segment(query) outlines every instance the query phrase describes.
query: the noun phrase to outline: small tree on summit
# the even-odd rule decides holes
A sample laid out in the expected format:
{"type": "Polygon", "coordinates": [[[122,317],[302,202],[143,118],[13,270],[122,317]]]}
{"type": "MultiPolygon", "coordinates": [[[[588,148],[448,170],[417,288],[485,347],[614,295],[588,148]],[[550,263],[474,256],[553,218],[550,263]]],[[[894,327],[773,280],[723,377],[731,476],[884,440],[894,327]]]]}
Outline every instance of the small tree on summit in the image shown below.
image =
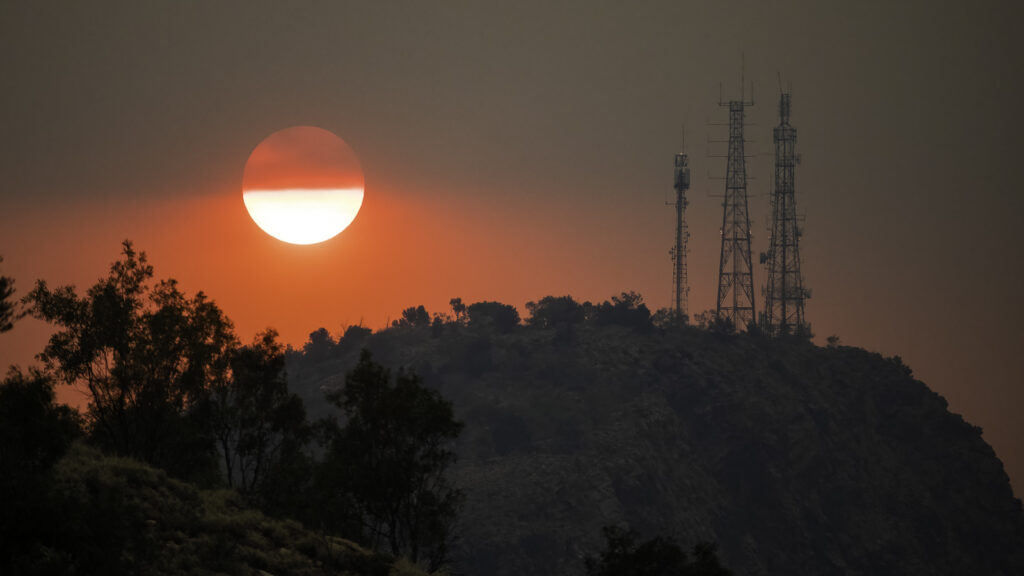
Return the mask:
{"type": "Polygon", "coordinates": [[[330,354],[331,350],[336,344],[329,332],[326,328],[321,327],[315,331],[310,333],[308,342],[303,345],[303,352],[309,357],[319,361],[324,359],[330,354]]]}
{"type": "Polygon", "coordinates": [[[613,296],[610,302],[606,301],[597,307],[596,316],[598,324],[605,325],[618,325],[641,329],[650,328],[652,325],[650,312],[641,295],[633,291],[623,292],[617,296],[613,296]]]}
{"type": "Polygon", "coordinates": [[[469,320],[469,325],[477,327],[484,326],[490,327],[498,332],[507,333],[519,325],[520,319],[517,309],[513,306],[498,302],[482,301],[470,305],[467,309],[467,313],[469,320]]]}
{"type": "Polygon", "coordinates": [[[404,327],[429,327],[431,323],[431,319],[429,314],[422,304],[417,307],[409,307],[402,311],[402,315],[401,319],[392,322],[392,326],[397,328],[404,327]]]}
{"type": "Polygon", "coordinates": [[[455,315],[455,322],[460,324],[465,322],[465,319],[467,308],[460,297],[455,297],[450,300],[450,305],[452,310],[455,315]]]}
{"type": "Polygon", "coordinates": [[[585,308],[570,296],[566,295],[561,297],[547,296],[536,302],[527,302],[526,307],[530,314],[527,324],[532,327],[543,328],[552,328],[562,325],[571,325],[581,323],[585,320],[585,308]]]}

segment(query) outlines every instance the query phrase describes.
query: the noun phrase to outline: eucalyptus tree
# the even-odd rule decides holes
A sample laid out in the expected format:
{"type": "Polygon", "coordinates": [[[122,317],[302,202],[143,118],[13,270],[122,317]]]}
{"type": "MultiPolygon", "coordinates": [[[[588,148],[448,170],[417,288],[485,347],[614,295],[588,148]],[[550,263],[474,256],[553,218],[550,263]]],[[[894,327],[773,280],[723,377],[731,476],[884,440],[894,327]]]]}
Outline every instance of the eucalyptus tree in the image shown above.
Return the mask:
{"type": "Polygon", "coordinates": [[[454,419],[452,405],[435,390],[426,387],[415,373],[401,370],[393,380],[389,370],[374,361],[370,353],[364,349],[358,364],[346,377],[344,388],[330,399],[342,410],[346,421],[331,445],[324,467],[336,471],[335,482],[358,510],[369,545],[426,565],[432,572],[447,562],[454,524],[463,499],[463,493],[451,484],[445,473],[455,460],[453,445],[464,424],[454,419]]]}
{"type": "Polygon", "coordinates": [[[121,258],[112,264],[108,274],[80,296],[73,285],[52,289],[43,281],[39,281],[25,299],[30,314],[57,327],[39,358],[60,382],[83,388],[88,394],[87,424],[92,441],[119,454],[140,459],[180,477],[209,482],[217,476],[215,446],[202,415],[211,389],[224,383],[230,375],[230,362],[237,343],[232,325],[221,309],[201,292],[187,297],[173,280],[153,281],[153,269],[143,252],[137,252],[129,241],[123,243],[121,258]]]}

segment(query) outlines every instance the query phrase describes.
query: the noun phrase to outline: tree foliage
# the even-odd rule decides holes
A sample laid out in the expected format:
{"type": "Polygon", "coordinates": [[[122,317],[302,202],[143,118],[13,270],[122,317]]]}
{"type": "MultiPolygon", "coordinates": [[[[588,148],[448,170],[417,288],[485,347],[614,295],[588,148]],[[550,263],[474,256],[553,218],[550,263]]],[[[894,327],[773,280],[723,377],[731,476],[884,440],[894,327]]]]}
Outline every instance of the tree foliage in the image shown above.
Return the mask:
{"type": "MultiPolygon", "coordinates": [[[[14,282],[13,278],[6,276],[0,276],[0,333],[8,331],[12,329],[15,316],[15,304],[12,298],[14,293],[14,282]]],[[[0,263],[4,260],[0,257],[0,263]]]]}
{"type": "Polygon", "coordinates": [[[719,316],[715,310],[706,310],[696,316],[697,324],[701,329],[705,329],[714,334],[721,336],[732,335],[736,333],[736,327],[731,318],[723,315],[719,316]]]}
{"type": "Polygon", "coordinates": [[[605,548],[596,558],[588,557],[585,561],[588,576],[728,576],[732,573],[720,565],[714,544],[698,543],[693,549],[693,558],[689,559],[684,551],[673,541],[659,536],[641,543],[637,543],[638,535],[633,531],[607,525],[602,531],[605,539],[605,548]]]}
{"type": "Polygon", "coordinates": [[[599,325],[617,325],[630,327],[638,329],[644,329],[652,327],[651,314],[641,295],[635,292],[623,292],[617,296],[612,296],[611,301],[606,301],[596,307],[596,320],[599,325]]]}
{"type": "Polygon", "coordinates": [[[689,314],[681,313],[669,308],[661,308],[651,315],[651,321],[654,326],[667,330],[678,330],[684,328],[689,325],[690,319],[689,314]]]}
{"type": "Polygon", "coordinates": [[[214,383],[210,396],[209,421],[222,456],[228,486],[249,494],[256,494],[266,481],[267,476],[301,449],[309,435],[304,406],[300,398],[288,391],[285,370],[284,346],[278,342],[276,330],[267,330],[257,336],[251,344],[239,348],[232,353],[230,364],[231,374],[229,378],[214,383]]]}
{"type": "MultiPolygon", "coordinates": [[[[11,372],[0,389],[0,573],[183,573],[196,563],[166,552],[165,541],[175,540],[175,551],[203,519],[194,487],[165,476],[214,485],[221,470],[229,486],[271,514],[297,517],[338,532],[367,534],[375,546],[436,568],[446,561],[452,528],[463,495],[443,476],[455,457],[451,447],[463,425],[453,419],[452,407],[436,391],[424,388],[416,374],[400,372],[395,380],[366,354],[335,401],[345,414],[347,424],[340,430],[332,420],[308,425],[302,400],[287,389],[284,349],[273,329],[261,333],[248,345],[240,346],[229,319],[201,293],[187,297],[172,279],[156,282],[146,256],[128,242],[107,275],[81,295],[71,286],[52,289],[41,280],[24,300],[29,313],[57,327],[41,355],[46,372],[11,372]],[[84,389],[90,399],[85,419],[68,407],[54,405],[54,381],[84,389]],[[81,457],[55,465],[84,426],[89,443],[124,458],[108,458],[111,467],[93,467],[101,457],[95,448],[79,446],[81,457]],[[315,437],[328,449],[323,463],[314,461],[310,440],[315,437]],[[144,503],[130,501],[137,488],[144,503]]],[[[325,358],[335,350],[361,345],[371,331],[354,325],[337,344],[325,329],[312,333],[304,355],[325,358]]],[[[230,556],[236,537],[199,545],[203,567],[232,573],[248,571],[220,560],[230,556]]],[[[422,305],[403,314],[404,327],[430,325],[422,305]]],[[[389,567],[374,560],[374,574],[389,567]]]]}
{"type": "Polygon", "coordinates": [[[581,323],[585,320],[584,307],[570,296],[566,295],[561,297],[547,296],[535,302],[529,302],[525,305],[531,316],[527,319],[527,325],[538,328],[552,328],[565,324],[569,325],[581,323]]]}
{"type": "Polygon", "coordinates": [[[344,390],[330,398],[344,413],[346,423],[333,442],[326,466],[336,471],[338,484],[358,508],[369,544],[376,548],[383,547],[396,556],[405,555],[415,562],[423,562],[433,570],[446,563],[454,521],[463,497],[461,491],[452,486],[444,474],[456,458],[451,446],[464,425],[454,419],[452,407],[437,391],[424,387],[416,374],[401,370],[393,382],[389,371],[373,360],[370,352],[363,350],[358,364],[346,377],[344,390]]]}
{"type": "Polygon", "coordinates": [[[58,327],[39,357],[56,377],[65,384],[83,386],[89,393],[88,420],[89,432],[95,442],[122,455],[135,457],[181,477],[208,480],[215,471],[213,445],[204,430],[198,415],[211,387],[226,382],[236,341],[230,321],[202,292],[188,298],[171,279],[152,284],[153,270],[145,256],[125,241],[121,259],[112,264],[109,274],[90,288],[84,296],[79,296],[72,285],[51,290],[44,281],[39,281],[26,299],[31,314],[58,327]]]}
{"type": "Polygon", "coordinates": [[[507,333],[519,325],[520,319],[517,309],[513,306],[498,302],[482,301],[469,305],[466,311],[470,326],[490,328],[502,333],[507,333]]]}
{"type": "Polygon", "coordinates": [[[59,529],[51,520],[57,517],[59,510],[49,497],[51,470],[81,431],[79,414],[72,409],[56,403],[53,382],[37,370],[26,374],[13,368],[0,384],[0,504],[0,574],[37,573],[41,559],[40,545],[53,539],[53,533],[59,529]]]}
{"type": "Polygon", "coordinates": [[[336,343],[326,328],[322,327],[309,334],[309,340],[303,347],[303,352],[307,355],[318,360],[326,358],[329,354],[336,343]]]}
{"type": "Polygon", "coordinates": [[[402,311],[401,318],[392,322],[392,327],[429,327],[431,323],[431,319],[430,315],[423,305],[413,307],[409,307],[402,311]]]}
{"type": "Polygon", "coordinates": [[[460,324],[465,322],[466,318],[467,308],[460,297],[451,298],[449,303],[453,313],[455,316],[455,322],[460,324]]]}
{"type": "Polygon", "coordinates": [[[169,477],[165,472],[130,459],[110,456],[77,442],[52,470],[48,501],[53,505],[36,512],[51,529],[28,545],[12,551],[16,562],[9,571],[0,565],[0,573],[15,575],[194,575],[198,576],[274,574],[294,576],[354,575],[385,576],[398,573],[419,576],[425,575],[384,555],[372,553],[347,540],[307,530],[294,521],[266,516],[253,508],[233,490],[204,490],[169,477]]]}
{"type": "Polygon", "coordinates": [[[350,325],[345,330],[342,339],[345,343],[356,342],[360,343],[372,334],[372,329],[360,325],[350,325]]]}
{"type": "Polygon", "coordinates": [[[46,375],[36,370],[25,373],[13,367],[0,384],[0,477],[5,487],[13,476],[32,475],[49,469],[64,453],[73,439],[81,434],[80,415],[70,407],[56,403],[53,383],[46,375]]]}

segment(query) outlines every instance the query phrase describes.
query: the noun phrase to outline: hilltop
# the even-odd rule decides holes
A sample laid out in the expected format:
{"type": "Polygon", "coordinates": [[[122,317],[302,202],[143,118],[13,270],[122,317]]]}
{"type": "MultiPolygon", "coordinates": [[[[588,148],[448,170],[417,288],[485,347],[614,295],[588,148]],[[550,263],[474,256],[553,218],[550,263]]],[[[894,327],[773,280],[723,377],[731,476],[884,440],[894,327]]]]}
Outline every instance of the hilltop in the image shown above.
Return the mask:
{"type": "Polygon", "coordinates": [[[660,327],[628,315],[581,315],[525,326],[489,311],[453,321],[409,319],[377,333],[353,326],[337,341],[321,329],[303,349],[288,353],[289,383],[303,397],[312,418],[332,413],[323,392],[339,388],[365,346],[386,366],[411,368],[451,401],[466,426],[457,446],[456,482],[467,494],[455,571],[470,574],[583,574],[583,558],[598,551],[602,525],[628,525],[643,534],[717,542],[724,563],[738,574],[1024,574],[1024,514],[999,460],[978,429],[950,411],[945,400],[915,378],[903,361],[847,346],[818,347],[805,340],[771,341],[757,334],[735,334],[669,323],[660,327]]]}

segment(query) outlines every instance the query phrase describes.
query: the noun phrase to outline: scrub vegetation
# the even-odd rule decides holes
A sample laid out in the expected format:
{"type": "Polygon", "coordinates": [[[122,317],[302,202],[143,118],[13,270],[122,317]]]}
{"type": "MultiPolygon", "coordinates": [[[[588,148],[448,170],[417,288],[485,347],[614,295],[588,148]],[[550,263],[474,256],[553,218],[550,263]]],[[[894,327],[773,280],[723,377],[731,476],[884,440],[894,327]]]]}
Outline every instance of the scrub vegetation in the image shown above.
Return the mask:
{"type": "Polygon", "coordinates": [[[408,307],[412,320],[375,333],[355,325],[332,334],[323,329],[301,349],[286,353],[290,387],[319,418],[336,410],[317,398],[340,387],[365,348],[382,364],[408,367],[452,402],[455,417],[466,424],[456,443],[452,479],[466,495],[453,556],[467,574],[586,574],[585,560],[607,551],[606,528],[625,530],[639,550],[649,541],[674,542],[692,561],[694,543],[715,542],[723,564],[737,574],[1024,573],[1024,515],[1001,463],[978,429],[949,411],[946,401],[917,379],[899,357],[887,357],[829,339],[817,347],[806,333],[771,339],[753,326],[741,331],[705,312],[688,318],[649,309],[639,295],[627,292],[598,303],[579,301],[567,295],[545,297],[527,304],[525,318],[516,319],[515,308],[497,302],[469,303],[454,297],[449,309],[433,313],[418,305],[408,307]]]}

